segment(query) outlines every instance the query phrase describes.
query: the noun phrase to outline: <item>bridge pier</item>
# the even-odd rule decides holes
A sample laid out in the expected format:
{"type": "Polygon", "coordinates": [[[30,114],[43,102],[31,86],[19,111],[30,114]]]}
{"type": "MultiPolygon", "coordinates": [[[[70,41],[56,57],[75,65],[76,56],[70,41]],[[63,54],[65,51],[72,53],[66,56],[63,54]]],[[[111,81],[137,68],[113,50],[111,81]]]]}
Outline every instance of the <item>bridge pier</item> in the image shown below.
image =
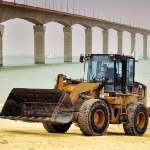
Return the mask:
{"type": "Polygon", "coordinates": [[[104,30],[102,31],[103,37],[103,54],[108,54],[108,37],[109,31],[108,30],[104,30]]]}
{"type": "Polygon", "coordinates": [[[143,35],[143,59],[147,59],[147,35],[143,35]]]}
{"type": "Polygon", "coordinates": [[[124,54],[123,53],[122,46],[123,48],[122,44],[122,40],[123,40],[122,36],[122,32],[118,31],[117,36],[118,34],[118,52],[116,53],[120,54],[124,54]]]}
{"type": "Polygon", "coordinates": [[[0,66],[3,66],[3,35],[4,29],[4,25],[1,25],[0,23],[0,66]]]}
{"type": "Polygon", "coordinates": [[[85,54],[91,54],[92,52],[92,29],[91,28],[87,28],[86,30],[85,28],[85,54]]]}
{"type": "Polygon", "coordinates": [[[34,28],[34,63],[37,64],[44,64],[45,62],[45,31],[46,27],[45,26],[37,25],[32,27],[34,28]]]}
{"type": "Polygon", "coordinates": [[[135,37],[135,33],[131,33],[131,56],[134,50],[134,52],[134,56],[135,58],[135,53],[134,49],[135,51],[135,44],[136,42],[135,37]]]}
{"type": "Polygon", "coordinates": [[[64,34],[64,62],[72,62],[72,27],[65,27],[63,28],[64,34]]]}

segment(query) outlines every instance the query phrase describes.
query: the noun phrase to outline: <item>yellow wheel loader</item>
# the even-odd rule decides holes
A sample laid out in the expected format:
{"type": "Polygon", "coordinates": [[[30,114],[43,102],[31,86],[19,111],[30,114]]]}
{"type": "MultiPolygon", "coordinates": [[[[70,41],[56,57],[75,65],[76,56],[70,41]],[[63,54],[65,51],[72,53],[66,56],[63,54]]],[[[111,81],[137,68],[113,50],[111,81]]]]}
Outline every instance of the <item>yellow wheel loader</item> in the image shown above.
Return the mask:
{"type": "Polygon", "coordinates": [[[0,114],[0,118],[15,120],[21,120],[27,122],[41,122],[46,130],[51,133],[65,133],[71,126],[72,122],[76,122],[78,126],[84,135],[91,136],[98,136],[104,134],[108,128],[109,124],[123,124],[124,131],[128,135],[135,135],[139,136],[144,134],[146,131],[150,114],[150,108],[146,107],[147,97],[147,87],[143,84],[134,80],[135,72],[135,60],[132,56],[128,56],[115,54],[87,54],[80,56],[80,62],[88,62],[87,80],[82,79],[78,79],[68,78],[65,75],[61,74],[58,75],[54,89],[34,89],[14,88],[10,93],[4,105],[0,114]]]}

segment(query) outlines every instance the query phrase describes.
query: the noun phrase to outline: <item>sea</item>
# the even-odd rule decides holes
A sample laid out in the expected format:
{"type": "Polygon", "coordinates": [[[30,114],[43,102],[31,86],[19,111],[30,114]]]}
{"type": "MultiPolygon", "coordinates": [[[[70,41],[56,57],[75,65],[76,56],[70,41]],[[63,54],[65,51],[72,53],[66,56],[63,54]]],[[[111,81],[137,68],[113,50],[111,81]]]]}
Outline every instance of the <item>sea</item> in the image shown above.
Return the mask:
{"type": "MultiPolygon", "coordinates": [[[[7,98],[10,92],[13,88],[34,88],[47,89],[51,89],[54,87],[56,80],[57,75],[59,74],[63,74],[67,76],[69,79],[69,77],[77,79],[81,79],[82,78],[86,79],[87,63],[85,66],[85,71],[84,68],[84,64],[79,62],[79,57],[73,57],[72,62],[64,62],[64,61],[63,57],[59,56],[57,56],[53,58],[46,58],[45,60],[45,64],[34,64],[34,59],[33,57],[19,56],[4,56],[3,61],[3,67],[0,67],[0,106],[4,106],[3,105],[7,98]]],[[[146,85],[147,87],[147,106],[149,106],[150,108],[150,60],[139,60],[135,65],[135,80],[140,82],[146,85]]]]}

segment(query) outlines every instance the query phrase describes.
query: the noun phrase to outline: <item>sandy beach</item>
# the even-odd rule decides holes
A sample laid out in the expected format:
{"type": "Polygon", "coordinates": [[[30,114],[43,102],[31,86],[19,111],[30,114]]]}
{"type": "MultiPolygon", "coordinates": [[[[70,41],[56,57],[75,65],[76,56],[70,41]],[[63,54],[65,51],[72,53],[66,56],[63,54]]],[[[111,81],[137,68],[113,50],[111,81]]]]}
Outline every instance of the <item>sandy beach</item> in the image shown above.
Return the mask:
{"type": "Polygon", "coordinates": [[[29,123],[18,121],[14,121],[10,120],[0,119],[0,149],[3,150],[9,150],[7,149],[16,150],[44,150],[49,149],[53,150],[57,149],[66,150],[70,149],[73,150],[85,149],[88,150],[93,149],[110,150],[117,150],[121,149],[126,150],[132,149],[137,150],[141,150],[141,148],[144,150],[150,150],[150,121],[147,131],[144,135],[140,137],[136,136],[128,136],[124,133],[123,129],[122,124],[118,125],[109,125],[109,127],[106,133],[102,136],[92,136],[88,137],[83,135],[78,127],[77,127],[73,123],[71,127],[66,134],[53,134],[49,133],[44,129],[42,124],[40,123],[29,123]]]}

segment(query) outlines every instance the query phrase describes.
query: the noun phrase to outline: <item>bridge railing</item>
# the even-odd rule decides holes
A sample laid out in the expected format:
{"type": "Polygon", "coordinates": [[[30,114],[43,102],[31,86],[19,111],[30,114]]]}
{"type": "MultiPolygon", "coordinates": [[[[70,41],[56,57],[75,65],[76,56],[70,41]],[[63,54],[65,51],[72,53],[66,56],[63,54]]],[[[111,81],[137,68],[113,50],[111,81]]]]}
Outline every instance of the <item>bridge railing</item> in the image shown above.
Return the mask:
{"type": "Polygon", "coordinates": [[[126,25],[139,28],[150,30],[150,25],[143,23],[135,21],[132,20],[127,18],[123,18],[120,16],[108,13],[109,12],[104,12],[100,11],[97,9],[86,7],[86,5],[81,5],[78,3],[72,2],[72,3],[67,0],[59,0],[59,2],[54,0],[0,0],[0,4],[1,3],[9,2],[15,4],[13,5],[21,4],[27,6],[31,6],[37,8],[42,8],[47,10],[51,10],[60,12],[64,12],[66,13],[79,15],[87,17],[91,17],[93,18],[102,20],[112,22],[126,25]]]}

